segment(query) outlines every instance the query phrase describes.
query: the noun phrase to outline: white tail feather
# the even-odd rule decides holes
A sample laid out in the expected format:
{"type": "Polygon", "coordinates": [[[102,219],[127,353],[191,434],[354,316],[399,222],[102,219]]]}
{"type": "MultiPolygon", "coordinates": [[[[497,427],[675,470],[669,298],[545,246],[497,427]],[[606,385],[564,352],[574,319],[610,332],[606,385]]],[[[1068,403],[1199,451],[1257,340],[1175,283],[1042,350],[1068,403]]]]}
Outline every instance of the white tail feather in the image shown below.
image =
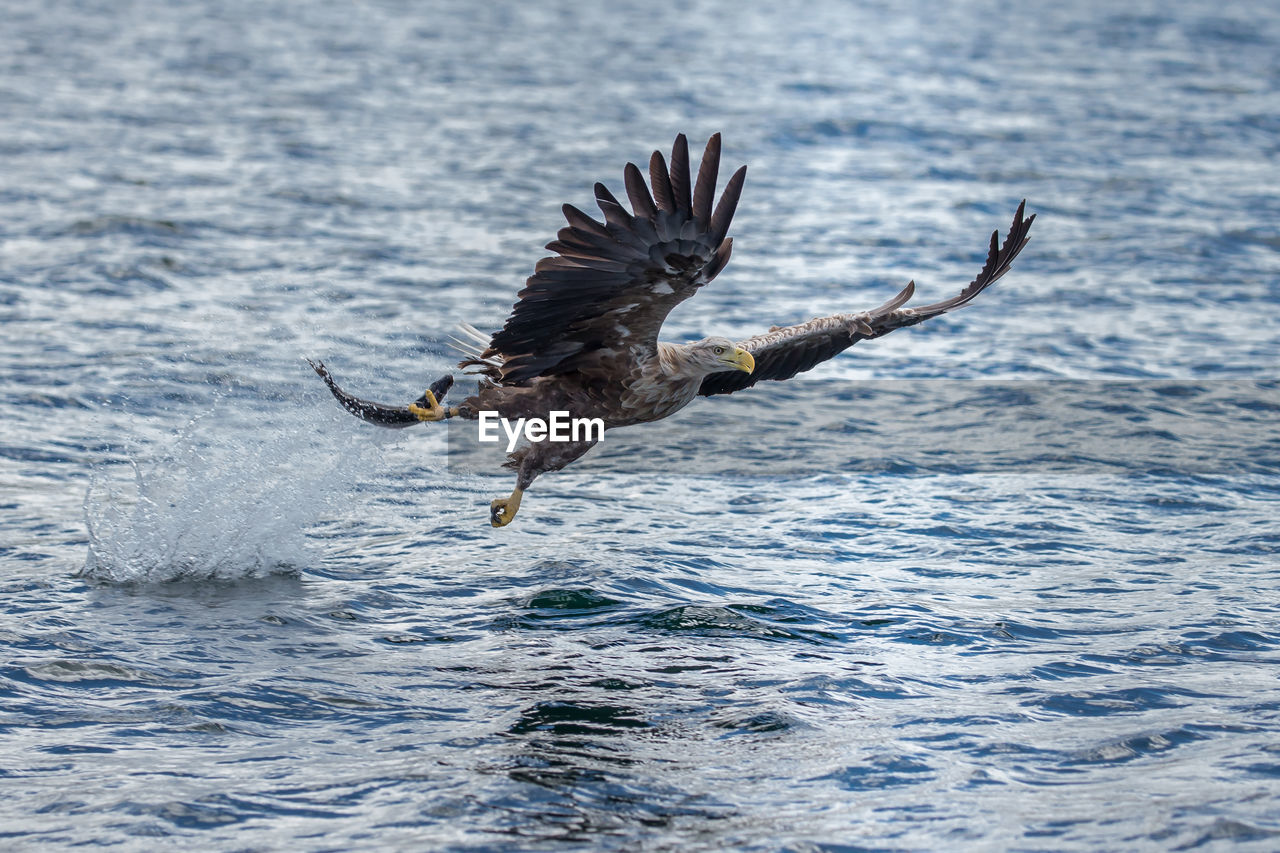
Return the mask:
{"type": "Polygon", "coordinates": [[[484,352],[488,347],[491,338],[469,324],[459,323],[457,327],[459,331],[466,339],[451,336],[449,340],[451,346],[466,358],[481,361],[491,366],[500,368],[502,364],[501,359],[494,357],[484,358],[484,352]]]}
{"type": "Polygon", "coordinates": [[[465,323],[459,323],[458,328],[462,333],[475,342],[486,348],[487,348],[492,337],[481,332],[472,325],[465,323]]]}

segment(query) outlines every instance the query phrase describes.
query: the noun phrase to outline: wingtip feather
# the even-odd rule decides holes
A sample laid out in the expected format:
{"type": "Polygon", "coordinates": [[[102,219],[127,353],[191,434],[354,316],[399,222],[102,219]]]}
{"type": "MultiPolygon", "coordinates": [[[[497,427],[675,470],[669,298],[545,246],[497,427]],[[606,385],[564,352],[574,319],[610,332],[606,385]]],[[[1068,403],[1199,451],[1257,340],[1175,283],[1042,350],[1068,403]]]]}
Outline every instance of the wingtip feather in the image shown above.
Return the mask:
{"type": "Polygon", "coordinates": [[[643,176],[638,167],[633,163],[628,162],[624,170],[624,181],[627,192],[635,217],[653,220],[657,213],[656,205],[644,181],[643,176]]]}
{"type": "Polygon", "coordinates": [[[728,181],[712,216],[709,229],[711,233],[713,245],[725,239],[738,203],[744,183],[747,170],[747,166],[743,165],[734,173],[728,181]]]}
{"type": "Polygon", "coordinates": [[[685,134],[679,133],[676,138],[672,150],[670,168],[670,178],[675,204],[677,210],[688,214],[692,213],[688,143],[685,134]]]}
{"type": "Polygon", "coordinates": [[[661,211],[673,212],[676,208],[667,164],[661,152],[655,150],[651,156],[650,163],[650,180],[656,205],[661,211]]]}
{"type": "Polygon", "coordinates": [[[718,176],[721,148],[720,134],[715,132],[709,139],[703,154],[693,195],[693,213],[700,229],[708,229],[712,216],[712,206],[714,201],[715,187],[718,176]]]}

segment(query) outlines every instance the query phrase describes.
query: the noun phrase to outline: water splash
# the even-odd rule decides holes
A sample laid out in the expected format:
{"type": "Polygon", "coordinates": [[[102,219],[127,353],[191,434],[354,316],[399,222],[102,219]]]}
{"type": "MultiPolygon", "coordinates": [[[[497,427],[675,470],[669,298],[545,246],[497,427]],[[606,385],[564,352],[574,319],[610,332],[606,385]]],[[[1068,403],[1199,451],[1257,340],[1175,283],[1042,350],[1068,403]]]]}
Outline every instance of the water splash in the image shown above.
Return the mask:
{"type": "Polygon", "coordinates": [[[316,558],[316,545],[307,532],[318,520],[335,512],[353,487],[359,473],[377,465],[377,443],[300,411],[297,417],[275,425],[237,423],[234,415],[212,413],[189,423],[160,457],[146,463],[131,458],[132,479],[120,483],[119,466],[98,469],[86,493],[83,510],[91,544],[81,576],[115,583],[167,581],[181,579],[236,579],[295,572],[316,558]]]}

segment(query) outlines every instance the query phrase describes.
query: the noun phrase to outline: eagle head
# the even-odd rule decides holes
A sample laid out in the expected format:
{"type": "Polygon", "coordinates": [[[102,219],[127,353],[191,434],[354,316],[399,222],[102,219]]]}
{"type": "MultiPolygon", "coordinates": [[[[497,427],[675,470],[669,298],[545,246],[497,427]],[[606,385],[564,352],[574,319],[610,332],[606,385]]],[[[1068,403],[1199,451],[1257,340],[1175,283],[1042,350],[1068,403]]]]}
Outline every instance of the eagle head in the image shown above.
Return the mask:
{"type": "Polygon", "coordinates": [[[724,337],[708,337],[689,346],[690,364],[708,374],[734,369],[750,373],[755,369],[755,362],[751,353],[724,337]]]}

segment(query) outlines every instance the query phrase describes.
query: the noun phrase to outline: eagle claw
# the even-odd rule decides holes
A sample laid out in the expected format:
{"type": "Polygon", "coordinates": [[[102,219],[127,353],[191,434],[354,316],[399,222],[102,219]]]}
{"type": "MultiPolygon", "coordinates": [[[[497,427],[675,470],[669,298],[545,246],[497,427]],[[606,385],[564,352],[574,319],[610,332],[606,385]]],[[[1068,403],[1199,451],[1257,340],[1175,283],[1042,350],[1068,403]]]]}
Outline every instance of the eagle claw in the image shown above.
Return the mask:
{"type": "Polygon", "coordinates": [[[409,404],[408,408],[421,422],[433,422],[445,420],[449,415],[439,403],[431,390],[427,390],[419,400],[409,404]]]}
{"type": "Polygon", "coordinates": [[[490,509],[491,515],[490,520],[491,526],[496,528],[505,526],[513,520],[519,508],[522,496],[522,490],[516,488],[510,497],[496,499],[491,502],[490,509]]]}

